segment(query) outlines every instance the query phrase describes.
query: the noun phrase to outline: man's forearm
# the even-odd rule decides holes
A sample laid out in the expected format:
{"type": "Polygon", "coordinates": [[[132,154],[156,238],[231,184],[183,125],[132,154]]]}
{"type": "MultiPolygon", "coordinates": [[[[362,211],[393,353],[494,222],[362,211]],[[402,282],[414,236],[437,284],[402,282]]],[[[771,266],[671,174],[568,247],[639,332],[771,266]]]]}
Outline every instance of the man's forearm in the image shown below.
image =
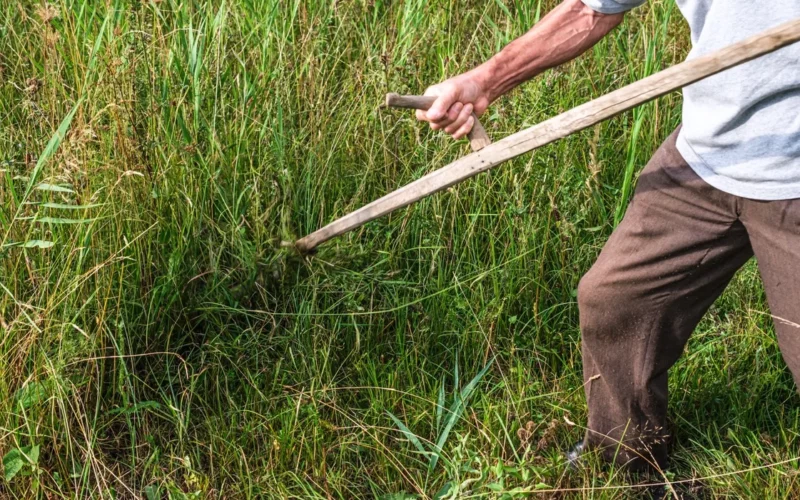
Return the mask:
{"type": "Polygon", "coordinates": [[[417,119],[427,121],[434,130],[443,130],[457,139],[463,137],[471,130],[474,123],[473,112],[479,117],[493,101],[521,83],[548,69],[575,58],[593,45],[621,22],[624,14],[599,14],[583,4],[581,0],[564,0],[528,32],[511,43],[488,61],[474,69],[427,88],[425,94],[438,97],[428,110],[416,110],[417,119]]]}
{"type": "Polygon", "coordinates": [[[481,82],[491,102],[520,84],[548,69],[557,66],[578,56],[595,44],[622,21],[623,14],[602,14],[595,12],[578,0],[566,0],[542,19],[528,32],[508,45],[500,52],[482,65],[473,70],[481,82]]]}

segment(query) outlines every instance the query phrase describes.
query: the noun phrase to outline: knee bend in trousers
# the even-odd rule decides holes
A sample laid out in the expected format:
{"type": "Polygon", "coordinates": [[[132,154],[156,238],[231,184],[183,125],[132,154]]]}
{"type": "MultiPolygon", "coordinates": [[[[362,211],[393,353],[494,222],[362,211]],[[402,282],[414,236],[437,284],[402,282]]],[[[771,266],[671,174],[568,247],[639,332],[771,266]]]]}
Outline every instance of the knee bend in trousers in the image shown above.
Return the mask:
{"type": "Polygon", "coordinates": [[[623,284],[610,280],[600,272],[593,268],[581,280],[578,287],[578,301],[581,329],[584,337],[589,336],[601,335],[605,332],[622,330],[637,317],[635,299],[630,289],[623,284]]]}

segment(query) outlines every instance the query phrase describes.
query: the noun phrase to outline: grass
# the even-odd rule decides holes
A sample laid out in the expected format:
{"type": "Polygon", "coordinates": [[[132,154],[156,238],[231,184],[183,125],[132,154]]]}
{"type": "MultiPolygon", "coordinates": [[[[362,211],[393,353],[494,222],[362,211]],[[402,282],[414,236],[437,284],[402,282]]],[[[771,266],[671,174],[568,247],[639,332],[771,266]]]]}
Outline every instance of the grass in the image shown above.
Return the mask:
{"type": "MultiPolygon", "coordinates": [[[[537,151],[330,242],[306,261],[281,246],[465,153],[468,149],[414,122],[410,113],[377,109],[386,91],[415,93],[488,57],[554,6],[554,1],[485,2],[244,0],[240,1],[6,1],[0,8],[0,380],[0,452],[4,457],[3,498],[309,498],[518,497],[537,492],[543,497],[636,498],[638,480],[590,461],[584,470],[568,471],[559,451],[580,438],[585,420],[575,288],[626,207],[637,172],[680,120],[680,95],[672,95],[537,151]]],[[[671,413],[677,439],[673,469],[660,482],[700,478],[708,497],[791,498],[800,495],[797,468],[800,402],[779,353],[754,263],[743,269],[703,322],[671,376],[671,413]]],[[[682,60],[688,49],[688,31],[670,1],[653,1],[582,58],[529,83],[490,108],[483,122],[499,138],[682,60]]]]}

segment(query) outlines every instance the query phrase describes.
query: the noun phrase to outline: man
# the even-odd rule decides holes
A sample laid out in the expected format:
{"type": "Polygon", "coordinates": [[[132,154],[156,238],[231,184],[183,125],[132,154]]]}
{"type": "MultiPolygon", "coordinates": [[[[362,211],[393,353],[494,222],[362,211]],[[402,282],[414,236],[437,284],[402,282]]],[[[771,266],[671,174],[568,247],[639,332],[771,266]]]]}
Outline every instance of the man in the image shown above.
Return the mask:
{"type": "MultiPolygon", "coordinates": [[[[589,410],[588,432],[574,452],[593,447],[603,450],[603,456],[634,469],[666,466],[667,371],[677,360],[695,326],[741,266],[755,254],[775,322],[780,349],[796,383],[800,383],[800,112],[800,46],[794,45],[684,88],[683,123],[660,147],[642,173],[630,208],[578,289],[586,397],[589,410]]],[[[429,88],[425,94],[439,96],[432,107],[416,116],[457,139],[467,134],[473,125],[472,110],[480,116],[494,100],[521,83],[584,52],[621,22],[625,12],[646,0],[565,0],[529,31],[479,67],[429,88]]],[[[800,16],[800,0],[775,0],[764,3],[739,0],[675,0],[690,26],[693,45],[689,58],[705,54],[800,16]]]]}

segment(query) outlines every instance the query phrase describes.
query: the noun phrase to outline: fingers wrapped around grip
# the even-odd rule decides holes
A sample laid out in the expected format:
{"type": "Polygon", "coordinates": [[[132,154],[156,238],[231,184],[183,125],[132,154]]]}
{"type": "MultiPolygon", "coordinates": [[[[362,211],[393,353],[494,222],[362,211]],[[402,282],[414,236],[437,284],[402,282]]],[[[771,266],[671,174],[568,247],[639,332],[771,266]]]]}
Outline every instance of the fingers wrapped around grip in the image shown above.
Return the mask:
{"type": "Polygon", "coordinates": [[[440,118],[436,119],[430,118],[430,112],[428,112],[429,122],[430,127],[434,130],[438,130],[445,129],[453,123],[457,121],[461,112],[465,106],[459,102],[454,102],[440,118]]]}
{"type": "MultiPolygon", "coordinates": [[[[470,119],[473,111],[473,105],[469,103],[462,105],[456,117],[449,124],[444,127],[444,131],[448,134],[455,136],[455,134],[463,129],[470,119]]],[[[459,138],[467,133],[471,128],[471,124],[467,129],[459,138]]],[[[452,111],[452,106],[451,110],[448,114],[448,118],[452,111]]]]}

